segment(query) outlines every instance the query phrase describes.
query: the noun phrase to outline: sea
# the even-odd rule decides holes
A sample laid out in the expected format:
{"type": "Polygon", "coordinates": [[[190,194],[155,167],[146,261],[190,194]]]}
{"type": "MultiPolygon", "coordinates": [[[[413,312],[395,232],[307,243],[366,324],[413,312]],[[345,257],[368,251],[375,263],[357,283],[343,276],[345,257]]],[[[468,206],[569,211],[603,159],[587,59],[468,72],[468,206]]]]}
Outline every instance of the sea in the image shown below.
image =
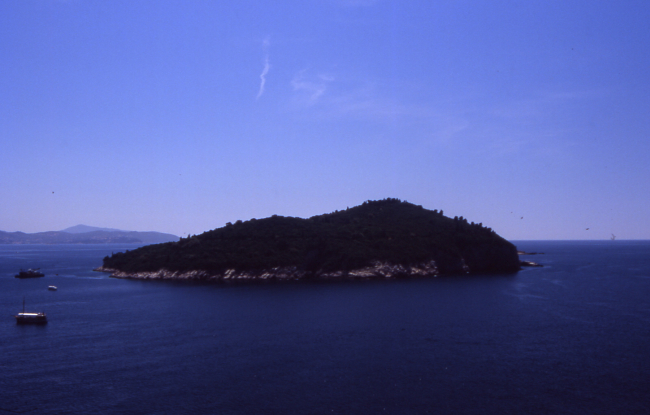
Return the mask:
{"type": "Polygon", "coordinates": [[[366,281],[219,283],[127,280],[92,271],[110,253],[134,249],[138,245],[0,245],[0,414],[46,414],[650,414],[650,241],[601,241],[514,241],[518,249],[539,254],[521,257],[544,265],[507,275],[478,275],[366,281]],[[49,322],[43,326],[17,325],[13,315],[22,310],[24,298],[26,311],[46,311],[49,322]],[[47,276],[33,279],[13,278],[20,269],[40,268],[47,276]]]}

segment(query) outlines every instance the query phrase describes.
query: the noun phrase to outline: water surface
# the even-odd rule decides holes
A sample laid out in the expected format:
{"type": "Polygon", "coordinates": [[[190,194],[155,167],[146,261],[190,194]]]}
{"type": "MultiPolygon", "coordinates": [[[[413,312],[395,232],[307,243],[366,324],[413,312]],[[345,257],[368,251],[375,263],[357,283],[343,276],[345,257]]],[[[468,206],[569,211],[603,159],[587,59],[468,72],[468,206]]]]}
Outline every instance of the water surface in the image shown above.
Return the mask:
{"type": "Polygon", "coordinates": [[[0,387],[0,413],[108,413],[331,414],[335,413],[452,414],[556,413],[563,414],[649,413],[649,406],[650,241],[531,242],[517,241],[518,249],[546,253],[526,258],[544,264],[544,268],[527,269],[516,274],[378,281],[211,284],[110,279],[107,275],[91,271],[109,253],[136,248],[132,245],[0,246],[0,316],[0,387]],[[46,311],[50,322],[45,326],[17,326],[11,316],[21,309],[24,296],[29,311],[46,311]],[[47,277],[22,281],[13,277],[20,268],[40,267],[47,277]],[[58,285],[58,292],[47,291],[47,285],[58,285]]]}

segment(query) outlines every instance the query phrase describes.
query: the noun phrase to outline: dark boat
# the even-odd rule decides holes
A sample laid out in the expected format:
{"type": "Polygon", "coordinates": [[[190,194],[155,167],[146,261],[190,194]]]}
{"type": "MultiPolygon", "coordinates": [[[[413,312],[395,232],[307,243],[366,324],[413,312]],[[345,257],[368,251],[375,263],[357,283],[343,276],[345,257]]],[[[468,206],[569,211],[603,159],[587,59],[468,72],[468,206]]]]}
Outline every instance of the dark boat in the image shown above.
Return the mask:
{"type": "Polygon", "coordinates": [[[14,316],[16,319],[17,324],[46,324],[47,320],[46,313],[42,312],[31,313],[25,312],[25,299],[23,299],[23,311],[14,316]]]}
{"type": "Polygon", "coordinates": [[[26,271],[22,270],[18,273],[20,274],[15,275],[15,278],[31,278],[44,277],[45,275],[41,272],[39,271],[40,267],[36,269],[29,269],[26,271]]]}

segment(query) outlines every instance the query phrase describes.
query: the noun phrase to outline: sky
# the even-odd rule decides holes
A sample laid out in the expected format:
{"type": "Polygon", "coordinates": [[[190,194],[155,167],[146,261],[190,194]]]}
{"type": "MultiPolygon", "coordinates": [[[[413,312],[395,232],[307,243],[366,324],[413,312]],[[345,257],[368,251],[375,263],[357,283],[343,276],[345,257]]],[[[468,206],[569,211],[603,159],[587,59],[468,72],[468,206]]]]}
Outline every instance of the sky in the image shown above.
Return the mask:
{"type": "Polygon", "coordinates": [[[397,198],[489,226],[506,239],[632,239],[650,239],[650,2],[581,0],[470,1],[314,0],[279,1],[119,0],[23,0],[0,2],[0,231],[37,232],[59,230],[79,224],[139,231],[159,231],[185,236],[224,226],[226,222],[279,215],[305,218],[357,206],[367,200],[397,198]]]}

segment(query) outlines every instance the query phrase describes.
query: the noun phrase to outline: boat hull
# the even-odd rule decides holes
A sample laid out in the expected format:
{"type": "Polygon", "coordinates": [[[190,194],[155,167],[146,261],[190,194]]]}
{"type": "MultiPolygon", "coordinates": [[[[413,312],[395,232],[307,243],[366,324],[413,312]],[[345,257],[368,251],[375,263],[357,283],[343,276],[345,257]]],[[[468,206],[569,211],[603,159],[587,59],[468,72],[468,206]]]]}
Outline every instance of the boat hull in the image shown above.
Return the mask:
{"type": "Polygon", "coordinates": [[[24,271],[20,270],[19,274],[15,275],[15,278],[22,278],[20,279],[27,278],[34,278],[45,277],[44,273],[37,271],[39,270],[35,270],[29,269],[31,270],[24,271]]]}
{"type": "Polygon", "coordinates": [[[20,313],[15,316],[17,324],[47,324],[47,318],[45,313],[20,313]]]}

